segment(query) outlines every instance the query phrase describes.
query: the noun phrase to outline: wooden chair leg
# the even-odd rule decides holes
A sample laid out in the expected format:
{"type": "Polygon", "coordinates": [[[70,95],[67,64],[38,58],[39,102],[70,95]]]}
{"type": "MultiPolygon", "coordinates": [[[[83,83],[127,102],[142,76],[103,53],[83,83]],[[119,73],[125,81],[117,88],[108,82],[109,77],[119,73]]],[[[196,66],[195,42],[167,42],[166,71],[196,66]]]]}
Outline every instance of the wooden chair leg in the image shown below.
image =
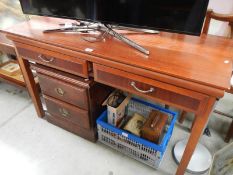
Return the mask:
{"type": "Polygon", "coordinates": [[[182,112],[179,119],[179,123],[182,124],[186,117],[187,113],[186,111],[182,111],[182,112]]]}
{"type": "Polygon", "coordinates": [[[231,125],[227,134],[226,139],[225,137],[225,142],[229,143],[230,140],[233,136],[233,121],[232,121],[231,125]]]}
{"type": "MultiPolygon", "coordinates": [[[[179,119],[179,123],[181,123],[182,124],[185,119],[187,115],[187,112],[186,111],[182,111],[181,115],[179,119]]],[[[195,114],[194,119],[192,123],[191,130],[192,130],[194,125],[196,121],[196,117],[197,118],[195,114]]]]}
{"type": "Polygon", "coordinates": [[[196,121],[196,117],[197,118],[195,114],[194,119],[192,123],[191,130],[192,130],[194,125],[196,121]]]}

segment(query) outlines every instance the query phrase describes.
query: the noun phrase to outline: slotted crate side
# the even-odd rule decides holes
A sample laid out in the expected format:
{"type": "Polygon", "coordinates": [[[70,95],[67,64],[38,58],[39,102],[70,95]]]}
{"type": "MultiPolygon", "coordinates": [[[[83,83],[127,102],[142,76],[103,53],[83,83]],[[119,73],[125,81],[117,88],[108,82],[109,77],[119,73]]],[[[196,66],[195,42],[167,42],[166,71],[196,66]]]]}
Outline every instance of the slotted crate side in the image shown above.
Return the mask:
{"type": "Polygon", "coordinates": [[[177,117],[177,113],[163,108],[159,106],[148,103],[141,100],[136,99],[132,99],[129,103],[127,109],[129,113],[132,112],[132,113],[136,112],[147,117],[148,117],[152,109],[155,109],[165,113],[169,116],[169,125],[166,133],[160,145],[153,143],[122,130],[111,125],[107,123],[107,111],[103,112],[101,116],[98,118],[97,122],[99,141],[109,146],[114,149],[123,153],[135,159],[156,169],[158,168],[160,163],[162,159],[168,143],[172,134],[173,130],[177,117]]]}
{"type": "MultiPolygon", "coordinates": [[[[163,155],[160,152],[153,150],[153,154],[149,153],[145,151],[141,151],[140,149],[136,149],[128,144],[130,143],[125,143],[124,141],[120,141],[117,139],[109,135],[101,134],[99,134],[99,141],[104,144],[126,155],[143,163],[156,169],[159,167],[161,161],[159,160],[161,159],[163,155]]],[[[98,130],[100,129],[102,128],[98,128],[98,130]]]]}
{"type": "Polygon", "coordinates": [[[175,115],[175,112],[165,109],[160,106],[155,105],[148,102],[147,102],[134,98],[131,99],[127,107],[127,112],[132,115],[132,114],[136,112],[136,113],[140,114],[146,118],[148,118],[150,113],[153,109],[156,109],[168,115],[169,119],[168,120],[169,124],[172,120],[173,119],[173,115],[175,115]]]}

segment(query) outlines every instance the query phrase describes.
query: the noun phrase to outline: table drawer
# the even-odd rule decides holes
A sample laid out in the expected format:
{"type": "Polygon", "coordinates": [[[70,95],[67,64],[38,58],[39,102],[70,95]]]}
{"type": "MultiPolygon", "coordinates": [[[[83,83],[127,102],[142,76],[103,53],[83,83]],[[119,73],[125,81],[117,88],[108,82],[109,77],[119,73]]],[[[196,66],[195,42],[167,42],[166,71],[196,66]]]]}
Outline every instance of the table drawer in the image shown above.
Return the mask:
{"type": "Polygon", "coordinates": [[[86,88],[75,86],[58,79],[45,75],[38,73],[39,82],[41,89],[44,95],[45,94],[51,96],[55,98],[66,102],[81,108],[87,110],[89,109],[88,104],[88,93],[86,88]]]}
{"type": "Polygon", "coordinates": [[[51,51],[40,48],[35,47],[31,46],[28,46],[28,49],[22,48],[18,46],[17,45],[17,50],[20,56],[21,56],[32,61],[45,65],[49,67],[55,68],[69,73],[87,78],[88,76],[88,65],[87,61],[77,58],[51,51]]]}
{"type": "Polygon", "coordinates": [[[81,127],[88,129],[90,128],[90,124],[89,120],[88,111],[84,110],[81,109],[69,104],[58,100],[48,96],[44,95],[44,97],[48,113],[49,113],[57,117],[65,119],[80,126],[81,127]]]}
{"type": "Polygon", "coordinates": [[[207,96],[191,91],[168,84],[158,81],[141,76],[116,69],[96,64],[94,64],[94,77],[95,81],[112,86],[119,89],[148,98],[152,100],[160,101],[161,102],[190,111],[195,111],[200,109],[201,111],[200,104],[200,100],[206,100],[207,96]]]}

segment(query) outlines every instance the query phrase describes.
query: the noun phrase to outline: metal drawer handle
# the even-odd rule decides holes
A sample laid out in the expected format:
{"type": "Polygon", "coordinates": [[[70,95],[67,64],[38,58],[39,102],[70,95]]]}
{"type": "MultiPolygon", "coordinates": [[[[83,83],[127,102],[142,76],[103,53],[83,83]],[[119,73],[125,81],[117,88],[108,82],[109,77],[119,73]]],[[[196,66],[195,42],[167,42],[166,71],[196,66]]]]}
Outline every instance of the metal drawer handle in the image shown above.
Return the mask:
{"type": "Polygon", "coordinates": [[[65,92],[63,89],[59,88],[55,88],[55,91],[58,95],[63,96],[64,96],[65,92]]]}
{"type": "Polygon", "coordinates": [[[59,108],[59,112],[60,112],[62,116],[67,117],[71,116],[70,115],[69,111],[63,108],[59,108]]]}
{"type": "Polygon", "coordinates": [[[152,87],[148,90],[146,91],[140,89],[136,87],[136,83],[135,82],[131,82],[130,85],[137,91],[141,93],[150,93],[154,92],[155,89],[152,87]]]}
{"type": "Polygon", "coordinates": [[[47,63],[49,63],[53,61],[55,59],[52,57],[48,58],[44,56],[41,54],[37,56],[39,57],[38,58],[43,61],[47,63]]]}

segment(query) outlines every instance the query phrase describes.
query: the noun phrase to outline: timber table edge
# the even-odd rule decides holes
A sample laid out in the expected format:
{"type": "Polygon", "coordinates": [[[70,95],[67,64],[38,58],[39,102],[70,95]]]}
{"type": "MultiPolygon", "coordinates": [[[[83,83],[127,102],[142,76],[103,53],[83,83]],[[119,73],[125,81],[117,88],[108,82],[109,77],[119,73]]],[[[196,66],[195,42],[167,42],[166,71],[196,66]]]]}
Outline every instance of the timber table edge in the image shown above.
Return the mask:
{"type": "MultiPolygon", "coordinates": [[[[73,56],[78,54],[87,56],[86,57],[82,59],[93,63],[102,64],[99,62],[105,62],[103,63],[109,62],[117,64],[115,65],[119,65],[123,66],[126,65],[126,64],[113,60],[96,55],[86,52],[82,51],[70,50],[71,49],[65,47],[61,47],[61,45],[57,45],[33,39],[18,35],[6,32],[5,32],[7,37],[19,43],[35,47],[39,47],[48,50],[58,52],[65,55],[73,56]],[[95,61],[98,59],[100,61],[95,61]],[[88,54],[89,58],[87,57],[88,54]]],[[[136,69],[134,70],[139,70],[146,71],[151,74],[151,76],[150,77],[133,72],[135,74],[149,78],[152,78],[152,74],[157,74],[158,76],[167,77],[165,78],[176,80],[172,85],[173,85],[177,86],[176,82],[177,81],[182,82],[179,84],[185,83],[189,83],[189,86],[202,86],[195,89],[189,89],[189,90],[197,92],[208,95],[215,94],[214,96],[217,98],[221,98],[224,96],[224,92],[228,89],[224,88],[218,88],[209,86],[205,84],[201,84],[197,82],[179,78],[171,75],[167,75],[159,72],[154,72],[150,70],[145,69],[141,67],[136,67],[131,65],[127,65],[127,67],[130,67],[136,69]],[[211,94],[209,93],[204,93],[199,91],[199,89],[203,89],[205,88],[211,92],[211,94]]],[[[111,67],[125,71],[124,69],[119,68],[119,66],[112,65],[109,67],[111,67]]],[[[171,82],[169,81],[159,80],[165,83],[171,84],[171,82]]],[[[186,84],[185,86],[178,86],[179,87],[187,89],[188,89],[186,84]]]]}
{"type": "MultiPolygon", "coordinates": [[[[144,36],[146,37],[142,45],[146,44],[146,47],[152,46],[150,55],[146,56],[134,50],[127,46],[122,47],[122,43],[116,41],[112,42],[114,47],[110,46],[111,53],[104,54],[104,52],[99,47],[95,48],[95,44],[89,47],[94,47],[95,52],[89,53],[83,50],[88,47],[87,42],[81,42],[79,35],[71,35],[72,38],[77,37],[76,39],[71,39],[82,43],[80,44],[85,47],[72,47],[78,43],[76,42],[71,42],[63,41],[65,38],[70,36],[70,34],[62,36],[60,34],[44,34],[43,31],[46,25],[46,29],[54,26],[59,20],[59,24],[63,19],[45,17],[37,17],[37,18],[11,27],[7,30],[2,30],[2,32],[17,36],[21,36],[25,38],[32,39],[37,41],[55,45],[59,47],[64,47],[70,50],[76,51],[105,59],[116,61],[123,64],[130,64],[139,68],[145,69],[159,73],[190,81],[217,88],[226,90],[230,87],[229,76],[226,77],[226,68],[230,73],[230,65],[224,69],[219,69],[219,76],[214,77],[212,71],[207,71],[210,69],[216,69],[216,64],[209,63],[210,59],[205,60],[203,69],[195,68],[194,70],[186,72],[190,75],[184,75],[185,71],[190,70],[189,66],[180,66],[186,68],[174,72],[173,63],[170,64],[171,59],[167,62],[157,64],[154,64],[155,59],[150,58],[164,55],[164,52],[171,51],[170,54],[180,57],[180,48],[183,54],[184,53],[186,57],[192,57],[194,60],[196,56],[203,58],[213,52],[210,56],[219,57],[219,61],[216,60],[215,62],[224,66],[223,62],[224,60],[233,58],[233,52],[229,52],[229,48],[233,47],[233,42],[228,40],[217,37],[211,37],[201,36],[201,37],[170,33],[166,32],[162,32],[153,39],[153,41],[148,40],[147,35],[142,35],[143,37],[139,38],[144,40],[144,36]],[[140,64],[134,64],[129,60],[126,60],[130,62],[124,62],[124,58],[132,55],[137,57],[135,61],[139,61],[140,64]],[[119,49],[130,50],[124,54],[120,54],[120,57],[116,59],[116,53],[111,54],[115,49],[119,49]],[[166,40],[165,44],[154,46],[153,45],[156,40],[163,43],[162,40],[166,40]],[[167,68],[160,68],[164,63],[168,64],[169,72],[167,68]],[[178,44],[180,46],[178,51],[172,47],[178,44]],[[195,70],[202,70],[206,72],[206,76],[199,71],[193,72],[195,70]],[[195,47],[186,53],[186,52],[187,48],[195,46],[195,47]],[[200,50],[200,48],[204,54],[195,54],[200,50]],[[222,48],[222,44],[226,44],[226,49],[222,48]],[[140,60],[144,59],[147,63],[145,64],[140,60]],[[155,48],[163,48],[157,51],[155,48]],[[119,44],[119,48],[114,46],[119,44]],[[157,52],[162,52],[158,56],[157,52]],[[153,63],[154,66],[147,65],[153,63]],[[209,47],[204,47],[204,50],[202,48],[205,45],[209,47]],[[184,46],[186,50],[182,50],[184,46]],[[148,62],[145,58],[149,58],[148,62]],[[216,77],[220,79],[216,81],[216,77]],[[38,27],[39,23],[41,27],[38,27]],[[159,66],[157,68],[151,68],[159,66]],[[219,53],[223,52],[223,54],[219,53]]],[[[178,65],[185,65],[187,60],[183,56],[178,65]]],[[[106,51],[106,44],[100,44],[101,48],[103,46],[106,51]]],[[[199,67],[199,63],[194,67],[199,67]]],[[[153,38],[153,36],[150,35],[149,38],[153,38]]],[[[139,34],[135,36],[138,38],[139,34]]]]}

